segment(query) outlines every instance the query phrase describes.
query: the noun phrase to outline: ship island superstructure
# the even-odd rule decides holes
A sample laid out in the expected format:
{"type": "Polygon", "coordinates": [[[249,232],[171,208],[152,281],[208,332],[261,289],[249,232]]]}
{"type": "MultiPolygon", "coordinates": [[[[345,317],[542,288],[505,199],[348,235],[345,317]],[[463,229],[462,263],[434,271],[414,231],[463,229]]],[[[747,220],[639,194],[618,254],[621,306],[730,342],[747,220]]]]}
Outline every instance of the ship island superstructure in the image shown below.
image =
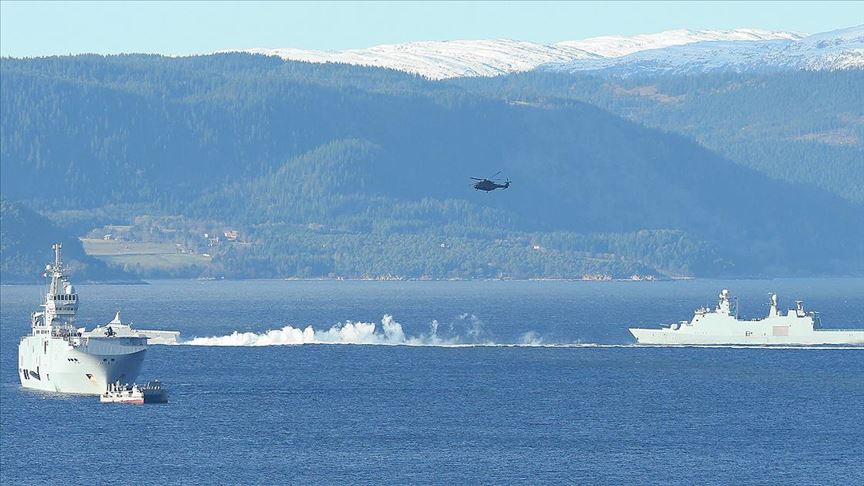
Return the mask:
{"type": "Polygon", "coordinates": [[[800,345],[804,346],[817,345],[864,345],[864,329],[822,329],[819,317],[816,312],[806,312],[802,300],[795,301],[796,307],[785,313],[779,310],[777,294],[770,294],[768,316],[762,319],[746,320],[738,320],[737,300],[734,304],[727,289],[720,291],[718,305],[714,308],[703,307],[696,310],[692,319],[656,329],[630,328],[630,333],[635,337],[638,344],[665,345],[800,345]]]}
{"type": "MultiPolygon", "coordinates": [[[[101,395],[110,383],[121,382],[132,382],[138,376],[144,361],[148,343],[148,331],[137,331],[121,321],[119,311],[111,322],[88,331],[83,328],[76,328],[75,324],[79,303],[78,295],[68,276],[67,271],[61,260],[61,245],[56,243],[53,247],[55,255],[53,264],[46,265],[45,276],[51,278],[41,309],[31,314],[31,332],[21,338],[19,345],[18,372],[22,387],[52,392],[101,395]]],[[[175,338],[177,333],[166,331],[175,338]]]]}

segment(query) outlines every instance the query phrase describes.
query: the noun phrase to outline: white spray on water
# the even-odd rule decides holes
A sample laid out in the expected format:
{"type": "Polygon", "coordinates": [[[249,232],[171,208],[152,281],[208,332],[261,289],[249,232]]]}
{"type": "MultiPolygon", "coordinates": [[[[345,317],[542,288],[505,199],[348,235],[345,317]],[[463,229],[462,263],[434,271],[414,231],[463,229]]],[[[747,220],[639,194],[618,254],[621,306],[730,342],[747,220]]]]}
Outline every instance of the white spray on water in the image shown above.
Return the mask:
{"type": "Polygon", "coordinates": [[[384,315],[379,326],[374,323],[348,321],[333,326],[329,329],[316,331],[311,325],[302,329],[288,325],[280,329],[271,330],[261,333],[235,331],[231,335],[208,337],[199,337],[180,344],[206,346],[261,346],[315,344],[346,344],[434,346],[458,345],[458,339],[442,339],[437,336],[438,322],[433,320],[430,326],[430,333],[412,337],[406,337],[401,325],[389,315],[384,315]]]}
{"type": "MultiPolygon", "coordinates": [[[[415,336],[406,336],[401,325],[390,315],[384,315],[379,324],[374,323],[349,321],[337,324],[326,330],[316,330],[311,326],[301,328],[288,325],[280,329],[275,329],[260,333],[235,331],[229,335],[208,337],[199,337],[177,344],[200,346],[262,346],[320,344],[389,345],[410,346],[461,347],[532,347],[555,348],[634,348],[657,347],[730,347],[705,345],[694,346],[618,344],[602,344],[577,342],[563,343],[547,343],[540,334],[534,331],[524,332],[517,343],[500,343],[490,339],[482,340],[483,330],[482,321],[472,314],[463,314],[444,327],[436,319],[429,323],[429,332],[415,336]]],[[[773,349],[864,349],[863,347],[767,346],[773,349]]],[[[742,347],[752,349],[752,345],[742,347]]]]}

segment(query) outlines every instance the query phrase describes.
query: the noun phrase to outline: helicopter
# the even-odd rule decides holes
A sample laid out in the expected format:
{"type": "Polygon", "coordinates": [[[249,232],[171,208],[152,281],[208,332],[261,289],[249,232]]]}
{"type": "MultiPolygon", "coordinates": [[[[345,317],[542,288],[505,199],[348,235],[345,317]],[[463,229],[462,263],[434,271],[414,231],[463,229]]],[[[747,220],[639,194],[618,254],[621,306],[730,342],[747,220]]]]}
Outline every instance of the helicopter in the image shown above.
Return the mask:
{"type": "Polygon", "coordinates": [[[503,184],[498,184],[493,179],[503,171],[499,171],[489,178],[481,178],[471,177],[471,179],[478,182],[473,183],[474,190],[478,190],[488,192],[492,191],[496,189],[506,189],[510,187],[511,182],[508,178],[503,184]]]}

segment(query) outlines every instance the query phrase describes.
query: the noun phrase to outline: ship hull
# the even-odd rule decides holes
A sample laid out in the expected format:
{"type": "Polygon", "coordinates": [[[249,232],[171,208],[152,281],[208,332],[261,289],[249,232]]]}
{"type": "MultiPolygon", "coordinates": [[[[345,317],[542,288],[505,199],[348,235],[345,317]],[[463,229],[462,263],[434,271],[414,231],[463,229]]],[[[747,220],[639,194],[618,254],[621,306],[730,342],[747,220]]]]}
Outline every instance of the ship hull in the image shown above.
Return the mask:
{"type": "Polygon", "coordinates": [[[135,341],[127,341],[119,337],[112,342],[92,340],[85,345],[73,346],[63,339],[29,336],[23,338],[19,346],[19,378],[23,388],[59,393],[99,395],[105,391],[108,384],[119,381],[123,383],[135,381],[142,367],[146,352],[146,346],[135,345],[135,341]]]}
{"type": "Polygon", "coordinates": [[[776,336],[768,332],[755,332],[751,330],[743,329],[739,332],[719,334],[705,334],[686,332],[686,330],[674,330],[666,328],[658,329],[649,329],[631,328],[629,330],[639,344],[648,345],[741,345],[764,346],[780,346],[784,345],[797,346],[837,345],[850,346],[864,345],[864,330],[814,330],[806,334],[783,336],[776,336]]]}

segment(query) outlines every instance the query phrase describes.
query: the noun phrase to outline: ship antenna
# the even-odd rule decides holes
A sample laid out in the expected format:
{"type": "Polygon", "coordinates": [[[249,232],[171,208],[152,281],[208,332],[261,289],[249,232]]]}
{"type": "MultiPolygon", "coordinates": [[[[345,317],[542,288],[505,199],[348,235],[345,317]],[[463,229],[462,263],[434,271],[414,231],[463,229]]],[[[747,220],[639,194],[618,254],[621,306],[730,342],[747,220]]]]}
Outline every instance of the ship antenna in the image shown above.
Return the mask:
{"type": "Polygon", "coordinates": [[[55,263],[54,261],[55,268],[60,268],[61,264],[61,251],[62,245],[61,243],[57,243],[51,246],[54,249],[55,253],[55,263]]]}
{"type": "Polygon", "coordinates": [[[46,269],[46,273],[50,272],[51,280],[49,289],[49,293],[55,294],[58,293],[58,281],[65,276],[62,268],[61,253],[62,244],[58,242],[52,245],[55,253],[55,258],[53,267],[49,265],[46,269]]]}

